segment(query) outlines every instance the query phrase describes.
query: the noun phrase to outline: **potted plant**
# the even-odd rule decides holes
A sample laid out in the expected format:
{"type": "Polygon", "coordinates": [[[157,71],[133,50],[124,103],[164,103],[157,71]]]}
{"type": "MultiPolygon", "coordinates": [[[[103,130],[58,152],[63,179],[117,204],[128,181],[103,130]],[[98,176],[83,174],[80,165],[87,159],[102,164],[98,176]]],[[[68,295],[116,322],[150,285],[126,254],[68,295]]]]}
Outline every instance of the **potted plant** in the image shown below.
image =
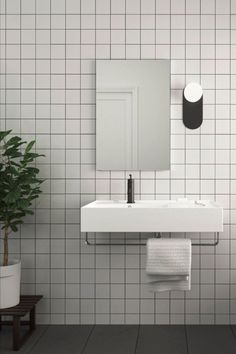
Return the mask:
{"type": "Polygon", "coordinates": [[[17,231],[20,224],[23,224],[23,218],[28,214],[33,215],[31,207],[34,200],[41,194],[40,185],[43,181],[37,177],[39,170],[35,167],[33,163],[38,156],[43,156],[31,151],[36,141],[27,143],[17,136],[10,136],[11,130],[6,131],[0,131],[0,217],[1,231],[3,242],[3,261],[0,265],[0,309],[14,306],[19,303],[20,295],[20,284],[21,264],[20,260],[9,260],[8,242],[8,238],[11,233],[17,231]]]}

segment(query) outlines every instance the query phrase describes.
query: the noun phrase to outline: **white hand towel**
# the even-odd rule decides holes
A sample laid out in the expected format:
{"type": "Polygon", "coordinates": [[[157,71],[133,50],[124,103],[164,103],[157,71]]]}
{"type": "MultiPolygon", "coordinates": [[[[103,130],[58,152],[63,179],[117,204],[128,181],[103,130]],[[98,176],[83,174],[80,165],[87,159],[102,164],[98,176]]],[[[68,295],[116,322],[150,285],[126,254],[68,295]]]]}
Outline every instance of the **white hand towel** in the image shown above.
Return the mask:
{"type": "Polygon", "coordinates": [[[155,238],[147,240],[147,259],[146,263],[147,281],[149,285],[150,291],[183,290],[190,290],[191,286],[191,241],[187,239],[160,239],[155,238]]]}

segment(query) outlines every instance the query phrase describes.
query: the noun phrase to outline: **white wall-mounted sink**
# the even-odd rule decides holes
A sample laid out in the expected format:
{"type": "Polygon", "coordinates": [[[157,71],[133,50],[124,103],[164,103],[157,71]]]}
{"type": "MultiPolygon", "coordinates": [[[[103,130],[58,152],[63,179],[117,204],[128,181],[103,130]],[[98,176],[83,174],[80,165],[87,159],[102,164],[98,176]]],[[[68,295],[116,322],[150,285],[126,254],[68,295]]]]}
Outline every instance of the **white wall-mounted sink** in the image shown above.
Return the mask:
{"type": "Polygon", "coordinates": [[[81,231],[84,232],[219,232],[223,231],[223,208],[215,202],[207,200],[196,201],[183,199],[185,200],[147,200],[137,201],[133,204],[128,204],[124,201],[98,200],[86,205],[81,208],[81,231]]]}

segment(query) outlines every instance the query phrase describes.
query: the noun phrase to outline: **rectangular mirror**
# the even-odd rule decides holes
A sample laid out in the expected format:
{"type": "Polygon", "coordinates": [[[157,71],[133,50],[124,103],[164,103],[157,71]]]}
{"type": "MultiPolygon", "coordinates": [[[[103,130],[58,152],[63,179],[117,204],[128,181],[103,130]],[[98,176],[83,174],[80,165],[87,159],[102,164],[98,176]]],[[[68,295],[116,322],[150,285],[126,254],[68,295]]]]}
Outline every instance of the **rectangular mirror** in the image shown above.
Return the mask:
{"type": "Polygon", "coordinates": [[[170,168],[170,64],[168,60],[99,60],[96,64],[96,168],[99,170],[165,170],[170,168]]]}

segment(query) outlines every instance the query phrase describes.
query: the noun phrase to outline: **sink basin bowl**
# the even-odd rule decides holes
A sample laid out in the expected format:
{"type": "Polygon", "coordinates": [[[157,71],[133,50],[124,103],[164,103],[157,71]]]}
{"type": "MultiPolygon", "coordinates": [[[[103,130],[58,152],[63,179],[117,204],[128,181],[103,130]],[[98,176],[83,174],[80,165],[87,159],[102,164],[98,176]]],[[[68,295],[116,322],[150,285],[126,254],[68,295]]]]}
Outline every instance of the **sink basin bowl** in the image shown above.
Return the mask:
{"type": "Polygon", "coordinates": [[[137,201],[133,204],[128,204],[124,201],[98,200],[86,205],[81,208],[81,231],[84,232],[219,232],[223,231],[223,208],[214,201],[204,200],[199,201],[187,200],[147,200],[137,201]]]}

